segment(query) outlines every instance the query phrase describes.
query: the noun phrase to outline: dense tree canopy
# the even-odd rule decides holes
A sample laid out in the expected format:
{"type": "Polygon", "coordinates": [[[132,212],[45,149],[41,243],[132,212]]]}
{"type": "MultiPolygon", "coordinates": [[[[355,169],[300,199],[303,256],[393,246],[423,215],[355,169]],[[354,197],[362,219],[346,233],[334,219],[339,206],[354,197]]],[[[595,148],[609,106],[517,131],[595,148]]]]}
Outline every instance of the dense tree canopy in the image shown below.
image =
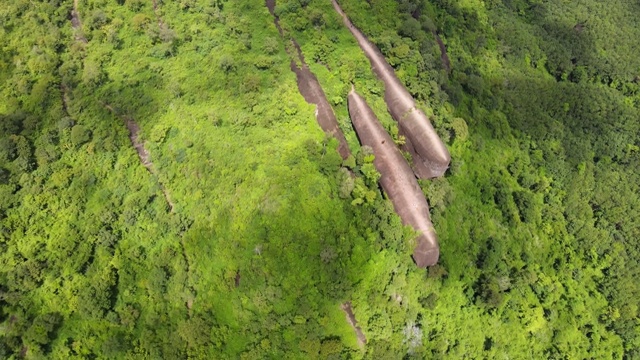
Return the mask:
{"type": "Polygon", "coordinates": [[[410,261],[416,234],[403,225],[380,190],[370,148],[360,147],[348,117],[346,95],[354,83],[398,145],[405,141],[383,103],[384,89],[371,71],[369,63],[329,1],[279,0],[274,10],[286,35],[281,37],[263,1],[194,1],[6,0],[0,6],[0,358],[18,359],[329,358],[601,358],[632,359],[640,357],[639,286],[640,268],[640,78],[638,4],[624,0],[567,2],[523,0],[340,0],[344,12],[380,50],[427,115],[451,152],[452,163],[444,179],[420,180],[442,248],[440,264],[423,271],[410,261]],[[354,156],[343,162],[336,151],[337,143],[318,128],[312,107],[300,96],[290,64],[294,37],[332,105],[354,156]],[[348,300],[368,342],[362,349],[340,305],[348,300]]]}

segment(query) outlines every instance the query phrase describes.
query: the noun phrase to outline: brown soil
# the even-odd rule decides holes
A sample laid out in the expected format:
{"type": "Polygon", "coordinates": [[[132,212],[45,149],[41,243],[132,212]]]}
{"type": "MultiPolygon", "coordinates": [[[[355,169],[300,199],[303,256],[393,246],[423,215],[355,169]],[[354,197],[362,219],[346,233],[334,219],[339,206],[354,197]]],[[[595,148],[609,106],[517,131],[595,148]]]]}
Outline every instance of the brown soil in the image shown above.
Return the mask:
{"type": "Polygon", "coordinates": [[[283,31],[279,23],[279,18],[275,14],[275,4],[276,6],[275,0],[265,0],[266,7],[267,7],[270,13],[273,17],[274,19],[274,23],[281,36],[284,36],[283,31]]]}
{"type": "Polygon", "coordinates": [[[153,172],[152,165],[153,165],[150,160],[150,156],[149,152],[145,149],[144,145],[139,139],[139,133],[140,129],[137,123],[133,121],[134,120],[127,116],[123,119],[125,119],[125,123],[130,135],[129,134],[130,140],[138,155],[143,166],[144,166],[151,172],[153,172]]]}
{"type": "Polygon", "coordinates": [[[366,145],[371,147],[375,156],[373,164],[381,175],[380,184],[392,203],[403,224],[408,225],[420,233],[417,238],[417,245],[414,249],[413,258],[419,268],[437,264],[439,256],[439,248],[437,236],[429,215],[429,206],[412,170],[388,134],[364,99],[352,89],[348,96],[348,107],[352,122],[362,145],[366,145]]]}
{"type": "Polygon", "coordinates": [[[341,309],[345,312],[347,320],[356,333],[359,347],[362,349],[366,343],[366,338],[361,328],[357,325],[357,321],[353,312],[352,307],[350,302],[346,302],[341,305],[341,309]]]}
{"type": "Polygon", "coordinates": [[[335,11],[342,17],[344,23],[355,38],[364,53],[370,61],[373,70],[376,75],[385,85],[385,101],[390,114],[398,123],[400,129],[413,146],[414,152],[412,152],[414,167],[426,169],[418,173],[425,178],[430,178],[442,176],[448,167],[450,160],[450,155],[447,148],[438,136],[426,115],[416,107],[415,100],[396,76],[395,72],[378,49],[367,39],[361,31],[354,26],[340,7],[336,0],[332,0],[335,11]]]}
{"type": "MultiPolygon", "coordinates": [[[[316,110],[315,115],[318,123],[324,132],[336,138],[339,142],[338,151],[342,158],[345,159],[349,157],[351,153],[345,138],[339,127],[336,117],[316,76],[310,70],[299,45],[294,39],[290,39],[296,51],[296,55],[289,54],[292,58],[297,56],[301,66],[298,66],[296,62],[292,59],[290,66],[292,71],[296,74],[297,80],[297,84],[299,91],[307,103],[316,105],[316,110]]],[[[265,4],[274,18],[274,23],[279,31],[280,35],[284,37],[282,28],[280,27],[278,17],[274,14],[275,0],[266,0],[265,4]]]]}
{"type": "Polygon", "coordinates": [[[275,7],[276,5],[275,0],[265,0],[266,7],[267,7],[272,16],[276,17],[276,21],[280,21],[279,20],[275,14],[275,7]]]}

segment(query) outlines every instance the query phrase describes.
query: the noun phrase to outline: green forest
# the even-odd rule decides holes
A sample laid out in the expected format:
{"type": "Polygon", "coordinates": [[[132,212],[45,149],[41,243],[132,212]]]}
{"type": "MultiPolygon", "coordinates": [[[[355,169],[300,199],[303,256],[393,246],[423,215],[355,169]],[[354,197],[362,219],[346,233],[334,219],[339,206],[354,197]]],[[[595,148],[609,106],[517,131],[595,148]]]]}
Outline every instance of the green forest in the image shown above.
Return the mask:
{"type": "Polygon", "coordinates": [[[419,180],[441,245],[439,264],[423,270],[411,259],[417,232],[403,224],[379,184],[370,147],[361,147],[348,114],[347,97],[352,85],[364,96],[398,146],[405,142],[384,101],[384,86],[330,0],[276,0],[273,16],[263,0],[2,0],[0,4],[0,359],[640,359],[640,16],[640,2],[625,0],[338,0],[347,17],[376,45],[430,120],[452,155],[445,177],[419,180]],[[291,62],[299,63],[296,45],[324,90],[353,155],[344,160],[336,150],[339,141],[321,131],[312,105],[299,92],[291,62]],[[348,303],[367,342],[361,342],[344,309],[348,303]]]}

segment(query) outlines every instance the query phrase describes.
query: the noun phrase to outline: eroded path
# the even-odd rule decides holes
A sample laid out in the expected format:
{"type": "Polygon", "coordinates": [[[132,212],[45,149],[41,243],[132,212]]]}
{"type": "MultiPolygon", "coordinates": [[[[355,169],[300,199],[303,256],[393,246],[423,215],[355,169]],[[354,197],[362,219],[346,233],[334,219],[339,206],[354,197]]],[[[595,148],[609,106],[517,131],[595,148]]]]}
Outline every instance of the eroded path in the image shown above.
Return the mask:
{"type": "MultiPolygon", "coordinates": [[[[113,114],[123,120],[129,133],[129,137],[132,147],[135,149],[141,163],[156,180],[166,202],[169,206],[170,213],[175,214],[175,205],[172,200],[170,194],[164,185],[159,179],[157,172],[154,167],[149,151],[145,148],[144,143],[140,138],[140,127],[131,116],[120,114],[115,107],[109,104],[103,103],[101,104],[113,114]]],[[[196,293],[192,285],[190,285],[190,278],[192,273],[192,266],[186,251],[183,233],[179,234],[180,240],[180,245],[182,256],[185,262],[187,277],[188,280],[186,285],[188,292],[185,304],[188,312],[188,316],[192,317],[192,309],[196,293]]],[[[81,19],[78,10],[78,0],[74,0],[74,6],[70,18],[72,26],[76,32],[75,39],[86,44],[88,42],[81,31],[81,19]]],[[[167,29],[160,15],[157,0],[152,0],[154,12],[157,18],[158,26],[162,29],[167,29]]],[[[67,86],[61,85],[63,96],[63,105],[66,111],[69,102],[67,86]]]]}
{"type": "MultiPolygon", "coordinates": [[[[110,104],[103,104],[103,106],[115,115],[123,119],[129,132],[129,137],[132,145],[136,151],[143,166],[153,175],[158,178],[150,158],[150,154],[145,148],[143,143],[139,138],[139,133],[140,129],[137,123],[129,116],[119,114],[110,104]]],[[[70,14],[71,25],[75,32],[75,40],[80,41],[86,44],[88,41],[81,32],[82,23],[78,8],[78,0],[74,0],[73,4],[73,8],[70,14]]],[[[69,101],[70,103],[69,94],[70,89],[63,83],[61,86],[63,105],[64,110],[68,115],[69,101]]],[[[158,181],[160,187],[164,197],[168,204],[171,212],[174,212],[174,204],[171,200],[169,194],[163,185],[158,181]]],[[[156,0],[153,0],[154,4],[154,12],[156,9],[156,0]]]]}
{"type": "MultiPolygon", "coordinates": [[[[316,105],[316,110],[315,115],[318,123],[324,132],[336,138],[339,142],[338,151],[343,159],[348,158],[351,154],[350,150],[345,137],[338,125],[337,119],[316,76],[311,71],[307,65],[299,45],[294,39],[290,39],[296,51],[296,54],[289,54],[292,59],[290,65],[292,71],[296,74],[297,80],[297,84],[299,91],[307,103],[316,105]],[[293,60],[296,56],[301,65],[300,66],[293,60]]],[[[265,3],[274,19],[274,23],[280,34],[284,39],[284,33],[279,23],[279,19],[274,12],[276,3],[275,0],[266,0],[265,3]]]]}
{"type": "MultiPolygon", "coordinates": [[[[168,191],[159,179],[156,171],[153,165],[149,151],[145,148],[144,143],[140,138],[140,128],[133,118],[127,115],[120,114],[113,105],[101,102],[102,106],[108,110],[113,114],[123,120],[129,133],[129,137],[132,147],[135,149],[141,163],[153,176],[156,180],[159,186],[165,200],[169,206],[170,212],[176,216],[175,211],[175,206],[168,191]]],[[[78,0],[74,0],[72,9],[69,15],[69,19],[74,32],[74,40],[86,44],[89,42],[82,32],[82,22],[78,8],[78,0]]],[[[60,86],[62,100],[63,110],[69,117],[73,118],[69,112],[71,100],[69,95],[71,91],[63,81],[60,86]]],[[[188,292],[185,302],[189,317],[191,317],[193,304],[196,294],[195,290],[190,284],[189,279],[186,285],[188,292]]],[[[186,266],[187,280],[192,272],[192,267],[186,252],[184,241],[184,231],[179,234],[181,251],[186,266]]],[[[160,28],[165,26],[159,14],[156,0],[153,0],[153,6],[160,28]]]]}
{"type": "MultiPolygon", "coordinates": [[[[143,166],[152,174],[157,177],[150,158],[149,152],[145,149],[144,145],[139,138],[139,133],[140,129],[137,123],[130,117],[126,115],[122,115],[117,112],[114,107],[109,104],[102,103],[103,106],[115,115],[123,119],[128,130],[131,143],[138,155],[143,166]]],[[[82,23],[78,9],[78,0],[74,0],[73,4],[73,8],[70,14],[70,19],[72,27],[76,31],[75,39],[84,43],[88,42],[86,38],[81,34],[82,23]]],[[[70,89],[63,83],[61,86],[63,105],[64,110],[68,115],[69,102],[70,104],[69,93],[70,89]]],[[[160,187],[172,213],[174,209],[174,205],[170,198],[169,194],[161,183],[159,183],[160,187]]],[[[154,11],[156,7],[156,1],[154,0],[154,11]]]]}

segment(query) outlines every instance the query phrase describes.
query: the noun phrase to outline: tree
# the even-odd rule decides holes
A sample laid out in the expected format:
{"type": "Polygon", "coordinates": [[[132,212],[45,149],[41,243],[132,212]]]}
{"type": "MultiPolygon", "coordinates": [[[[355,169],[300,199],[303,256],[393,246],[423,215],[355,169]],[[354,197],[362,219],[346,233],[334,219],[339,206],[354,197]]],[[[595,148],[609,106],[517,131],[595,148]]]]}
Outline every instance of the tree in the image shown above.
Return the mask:
{"type": "Polygon", "coordinates": [[[129,342],[125,334],[121,332],[114,333],[116,334],[110,336],[103,342],[101,350],[102,350],[102,354],[108,358],[121,358],[125,354],[129,347],[129,342]]]}
{"type": "Polygon", "coordinates": [[[0,138],[0,161],[14,161],[17,155],[16,152],[16,145],[14,141],[9,137],[0,138]]]}
{"type": "Polygon", "coordinates": [[[2,167],[0,167],[0,185],[4,185],[8,184],[10,177],[10,171],[2,167]]]}
{"type": "Polygon", "coordinates": [[[23,339],[29,343],[40,345],[47,345],[55,336],[55,332],[62,322],[62,316],[57,313],[48,313],[37,316],[34,320],[32,324],[26,332],[23,339]]]}
{"type": "Polygon", "coordinates": [[[322,340],[320,348],[320,356],[324,359],[332,358],[337,355],[340,354],[343,348],[342,342],[338,339],[332,338],[322,340]]]}
{"type": "Polygon", "coordinates": [[[180,336],[188,345],[191,348],[197,349],[206,346],[210,343],[211,331],[211,324],[206,321],[200,316],[196,316],[188,320],[180,322],[178,326],[178,332],[180,336]]]}
{"type": "Polygon", "coordinates": [[[29,140],[25,137],[20,135],[13,135],[9,138],[15,145],[15,156],[14,162],[17,166],[19,170],[24,172],[32,170],[33,166],[33,150],[32,145],[29,140]]]}
{"type": "Polygon", "coordinates": [[[418,41],[424,36],[420,22],[412,17],[408,17],[402,24],[398,31],[400,35],[410,38],[413,40],[418,41]]]}
{"type": "Polygon", "coordinates": [[[231,55],[227,54],[222,55],[222,56],[219,61],[219,65],[222,70],[227,73],[232,72],[235,68],[235,63],[234,59],[231,55]]]}

